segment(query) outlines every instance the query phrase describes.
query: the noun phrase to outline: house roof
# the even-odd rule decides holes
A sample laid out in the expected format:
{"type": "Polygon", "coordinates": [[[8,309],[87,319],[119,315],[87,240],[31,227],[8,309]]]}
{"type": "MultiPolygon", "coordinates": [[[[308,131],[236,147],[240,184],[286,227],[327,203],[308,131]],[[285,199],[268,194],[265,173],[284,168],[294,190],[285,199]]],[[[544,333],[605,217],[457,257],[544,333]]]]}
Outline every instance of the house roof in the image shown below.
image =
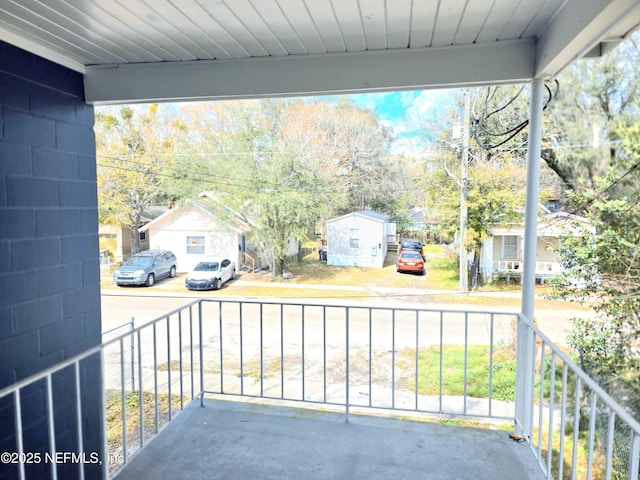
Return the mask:
{"type": "Polygon", "coordinates": [[[153,205],[143,210],[141,222],[147,223],[157,218],[168,211],[170,209],[164,205],[153,205]]]}
{"type": "Polygon", "coordinates": [[[567,234],[566,229],[567,225],[573,223],[577,223],[593,233],[595,233],[595,226],[587,218],[566,212],[556,212],[548,215],[538,224],[537,228],[539,236],[562,236],[567,234]]]}
{"type": "MultiPolygon", "coordinates": [[[[566,227],[572,222],[576,222],[580,224],[590,231],[595,233],[595,227],[587,218],[566,212],[556,212],[547,214],[540,220],[537,226],[537,237],[545,236],[549,237],[562,236],[567,234],[566,227]]],[[[523,221],[517,223],[496,225],[489,230],[492,235],[518,235],[523,236],[525,225],[523,221]]]]}
{"type": "Polygon", "coordinates": [[[0,1],[0,39],[84,74],[86,100],[94,104],[265,97],[432,88],[521,82],[540,77],[552,77],[577,58],[604,54],[640,25],[640,2],[634,0],[267,0],[210,1],[130,0],[119,2],[65,0],[0,1]]]}
{"type": "Polygon", "coordinates": [[[141,232],[147,231],[151,228],[157,228],[177,215],[186,210],[195,209],[217,222],[223,221],[227,226],[238,233],[244,233],[251,229],[251,223],[241,215],[217,200],[214,196],[207,192],[202,192],[196,199],[190,200],[166,212],[143,226],[138,230],[141,232]]]}
{"type": "Polygon", "coordinates": [[[335,222],[336,221],[355,216],[364,218],[372,220],[379,222],[385,222],[389,217],[385,214],[370,210],[363,210],[361,211],[357,211],[353,212],[328,220],[327,219],[327,223],[335,222]]]}

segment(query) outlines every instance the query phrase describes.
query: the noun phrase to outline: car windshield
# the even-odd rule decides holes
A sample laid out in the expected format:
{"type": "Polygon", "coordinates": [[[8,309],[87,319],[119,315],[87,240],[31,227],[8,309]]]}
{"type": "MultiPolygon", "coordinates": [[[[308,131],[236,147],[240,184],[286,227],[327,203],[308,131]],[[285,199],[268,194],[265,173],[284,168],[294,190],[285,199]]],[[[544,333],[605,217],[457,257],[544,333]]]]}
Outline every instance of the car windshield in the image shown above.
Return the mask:
{"type": "Polygon", "coordinates": [[[405,253],[403,253],[402,256],[405,259],[421,259],[421,256],[418,254],[420,253],[416,253],[410,252],[412,253],[407,252],[405,253]]]}
{"type": "Polygon", "coordinates": [[[219,263],[217,262],[201,262],[195,267],[195,271],[217,271],[219,268],[219,263]]]}
{"type": "Polygon", "coordinates": [[[123,264],[127,266],[146,267],[151,266],[153,262],[153,258],[148,256],[132,256],[123,264]]]}

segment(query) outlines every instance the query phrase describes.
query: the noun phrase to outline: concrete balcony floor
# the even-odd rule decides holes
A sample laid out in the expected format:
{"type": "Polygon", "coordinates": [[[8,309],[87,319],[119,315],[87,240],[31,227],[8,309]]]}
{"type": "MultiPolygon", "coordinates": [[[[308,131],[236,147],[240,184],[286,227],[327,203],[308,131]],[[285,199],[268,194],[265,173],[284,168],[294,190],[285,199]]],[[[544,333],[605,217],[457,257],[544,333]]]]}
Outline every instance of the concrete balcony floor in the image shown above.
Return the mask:
{"type": "Polygon", "coordinates": [[[293,480],[422,478],[427,479],[487,479],[516,478],[520,480],[544,478],[528,445],[512,441],[506,431],[455,426],[376,416],[351,415],[347,424],[344,414],[313,409],[231,401],[206,399],[204,409],[195,400],[136,456],[117,476],[117,480],[166,479],[186,478],[195,479],[264,479],[293,480]]]}

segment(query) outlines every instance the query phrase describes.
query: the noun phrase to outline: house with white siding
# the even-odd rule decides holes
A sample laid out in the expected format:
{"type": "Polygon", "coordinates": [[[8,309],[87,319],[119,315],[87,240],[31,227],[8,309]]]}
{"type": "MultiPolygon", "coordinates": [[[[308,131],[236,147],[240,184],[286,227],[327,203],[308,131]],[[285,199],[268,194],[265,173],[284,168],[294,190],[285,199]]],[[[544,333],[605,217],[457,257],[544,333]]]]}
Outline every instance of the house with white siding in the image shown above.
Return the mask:
{"type": "Polygon", "coordinates": [[[395,236],[395,223],[387,223],[388,216],[374,211],[367,210],[353,212],[327,221],[327,265],[370,267],[382,268],[388,247],[388,236],[395,236]]]}
{"type": "Polygon", "coordinates": [[[178,272],[189,272],[201,261],[208,257],[223,257],[234,261],[239,269],[244,263],[248,248],[247,237],[252,227],[247,219],[222,204],[210,194],[205,192],[198,197],[170,210],[142,227],[138,230],[148,233],[150,249],[170,250],[177,256],[178,272]]]}
{"type": "MultiPolygon", "coordinates": [[[[490,281],[495,277],[517,278],[521,275],[524,246],[524,223],[496,225],[490,229],[490,236],[483,244],[481,251],[480,270],[485,281],[490,281]]],[[[542,282],[546,279],[558,274],[562,271],[556,250],[560,243],[561,237],[568,235],[579,235],[582,227],[594,233],[596,228],[585,218],[565,212],[546,213],[538,224],[536,246],[536,278],[542,282]]]]}

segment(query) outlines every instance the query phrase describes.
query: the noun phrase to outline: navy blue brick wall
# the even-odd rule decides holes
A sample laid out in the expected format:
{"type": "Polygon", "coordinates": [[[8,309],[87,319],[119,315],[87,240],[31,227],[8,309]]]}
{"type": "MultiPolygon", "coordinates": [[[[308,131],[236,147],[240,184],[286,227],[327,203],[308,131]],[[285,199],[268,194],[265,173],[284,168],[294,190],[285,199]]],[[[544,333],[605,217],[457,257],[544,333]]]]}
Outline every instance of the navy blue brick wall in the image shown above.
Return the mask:
{"type": "MultiPolygon", "coordinates": [[[[101,340],[95,144],[93,129],[93,108],[84,102],[82,75],[0,41],[0,389],[99,344],[101,340]]],[[[100,452],[102,437],[101,373],[99,359],[92,357],[81,364],[83,452],[100,452]]],[[[72,369],[53,375],[54,413],[57,451],[79,451],[76,435],[75,376],[72,369]]],[[[48,445],[46,398],[43,381],[22,390],[21,402],[25,452],[44,452],[48,445]]],[[[13,397],[0,398],[0,451],[15,451],[15,435],[13,423],[13,397]]],[[[28,467],[28,478],[48,478],[49,470],[41,465],[28,467]]],[[[58,471],[58,478],[75,478],[78,467],[66,465],[58,471]]],[[[0,480],[15,478],[17,470],[0,464],[0,480]]],[[[101,473],[101,466],[90,465],[85,470],[87,478],[98,478],[101,473]]]]}

